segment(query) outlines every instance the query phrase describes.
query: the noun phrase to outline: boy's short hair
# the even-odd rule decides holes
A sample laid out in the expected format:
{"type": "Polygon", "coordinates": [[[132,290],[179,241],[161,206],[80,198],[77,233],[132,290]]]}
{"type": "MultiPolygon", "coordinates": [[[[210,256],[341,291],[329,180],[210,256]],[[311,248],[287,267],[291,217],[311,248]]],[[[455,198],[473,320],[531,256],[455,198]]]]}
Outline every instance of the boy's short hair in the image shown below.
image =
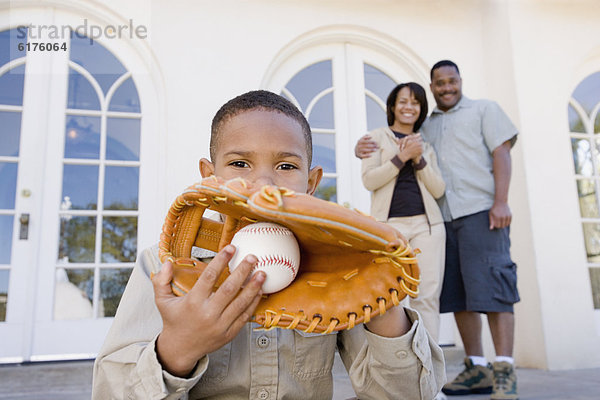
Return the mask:
{"type": "Polygon", "coordinates": [[[449,66],[455,68],[459,76],[460,76],[460,72],[458,67],[457,64],[450,60],[440,60],[442,61],[439,61],[431,68],[430,73],[430,78],[433,82],[433,74],[436,69],[446,66],[449,66]]]}
{"type": "Polygon", "coordinates": [[[240,95],[230,100],[219,109],[212,120],[210,144],[210,156],[212,161],[215,162],[216,149],[219,143],[220,129],[224,122],[233,117],[243,112],[256,109],[268,111],[273,111],[281,113],[297,121],[301,127],[305,137],[309,168],[311,166],[312,160],[312,139],[311,130],[308,122],[302,113],[295,105],[285,98],[272,92],[264,90],[255,90],[240,95]]]}

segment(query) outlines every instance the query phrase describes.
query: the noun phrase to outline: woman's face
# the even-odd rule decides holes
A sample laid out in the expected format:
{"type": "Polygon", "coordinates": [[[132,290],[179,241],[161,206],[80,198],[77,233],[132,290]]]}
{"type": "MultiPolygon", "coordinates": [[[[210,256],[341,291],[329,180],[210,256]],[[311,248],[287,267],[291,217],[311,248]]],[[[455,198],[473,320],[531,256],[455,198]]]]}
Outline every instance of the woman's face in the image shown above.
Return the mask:
{"type": "Polygon", "coordinates": [[[395,123],[398,123],[402,125],[414,125],[418,119],[421,111],[421,105],[415,98],[409,87],[403,87],[398,93],[396,100],[395,110],[394,108],[395,123]]]}

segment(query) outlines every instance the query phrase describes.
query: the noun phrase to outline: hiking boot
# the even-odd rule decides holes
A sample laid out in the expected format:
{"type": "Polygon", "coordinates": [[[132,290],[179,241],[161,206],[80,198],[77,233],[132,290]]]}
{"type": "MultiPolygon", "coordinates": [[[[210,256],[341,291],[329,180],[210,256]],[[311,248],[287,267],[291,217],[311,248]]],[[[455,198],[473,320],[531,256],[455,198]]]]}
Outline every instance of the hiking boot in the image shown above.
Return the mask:
{"type": "Polygon", "coordinates": [[[493,362],[493,391],[491,397],[492,400],[518,400],[517,389],[517,380],[513,365],[507,362],[493,362]]]}
{"type": "Polygon", "coordinates": [[[492,393],[493,381],[493,375],[490,363],[485,368],[484,366],[474,365],[470,358],[466,357],[464,361],[465,368],[453,381],[446,384],[442,387],[442,392],[447,395],[487,394],[492,393]]]}

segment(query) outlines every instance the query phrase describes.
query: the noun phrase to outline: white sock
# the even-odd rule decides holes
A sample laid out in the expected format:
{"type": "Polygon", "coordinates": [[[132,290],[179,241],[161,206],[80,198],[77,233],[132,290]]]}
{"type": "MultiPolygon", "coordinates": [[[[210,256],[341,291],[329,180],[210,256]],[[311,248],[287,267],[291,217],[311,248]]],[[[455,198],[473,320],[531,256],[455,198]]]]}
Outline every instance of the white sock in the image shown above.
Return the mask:
{"type": "Polygon", "coordinates": [[[513,357],[505,356],[496,356],[495,361],[496,362],[507,362],[511,364],[512,365],[514,365],[514,359],[513,357]]]}
{"type": "Polygon", "coordinates": [[[467,356],[470,358],[474,365],[485,366],[487,366],[487,361],[485,357],[481,356],[467,356]]]}

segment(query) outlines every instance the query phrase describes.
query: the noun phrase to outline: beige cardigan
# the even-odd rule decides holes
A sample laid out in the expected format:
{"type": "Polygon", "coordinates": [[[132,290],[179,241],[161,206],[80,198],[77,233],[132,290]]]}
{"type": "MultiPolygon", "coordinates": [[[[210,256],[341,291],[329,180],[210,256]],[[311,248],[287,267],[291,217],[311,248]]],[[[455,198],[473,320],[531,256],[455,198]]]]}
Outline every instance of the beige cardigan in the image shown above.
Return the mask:
{"type": "MultiPolygon", "coordinates": [[[[372,139],[378,144],[379,148],[368,157],[362,159],[362,180],[365,188],[371,192],[371,215],[379,221],[387,221],[391,202],[399,169],[390,161],[398,152],[398,147],[395,136],[389,127],[382,127],[369,133],[372,139]]],[[[435,200],[444,195],[445,187],[437,162],[435,153],[431,145],[424,143],[423,156],[428,164],[422,170],[415,170],[417,180],[422,196],[426,214],[430,225],[442,223],[443,219],[439,208],[435,200]]]]}

